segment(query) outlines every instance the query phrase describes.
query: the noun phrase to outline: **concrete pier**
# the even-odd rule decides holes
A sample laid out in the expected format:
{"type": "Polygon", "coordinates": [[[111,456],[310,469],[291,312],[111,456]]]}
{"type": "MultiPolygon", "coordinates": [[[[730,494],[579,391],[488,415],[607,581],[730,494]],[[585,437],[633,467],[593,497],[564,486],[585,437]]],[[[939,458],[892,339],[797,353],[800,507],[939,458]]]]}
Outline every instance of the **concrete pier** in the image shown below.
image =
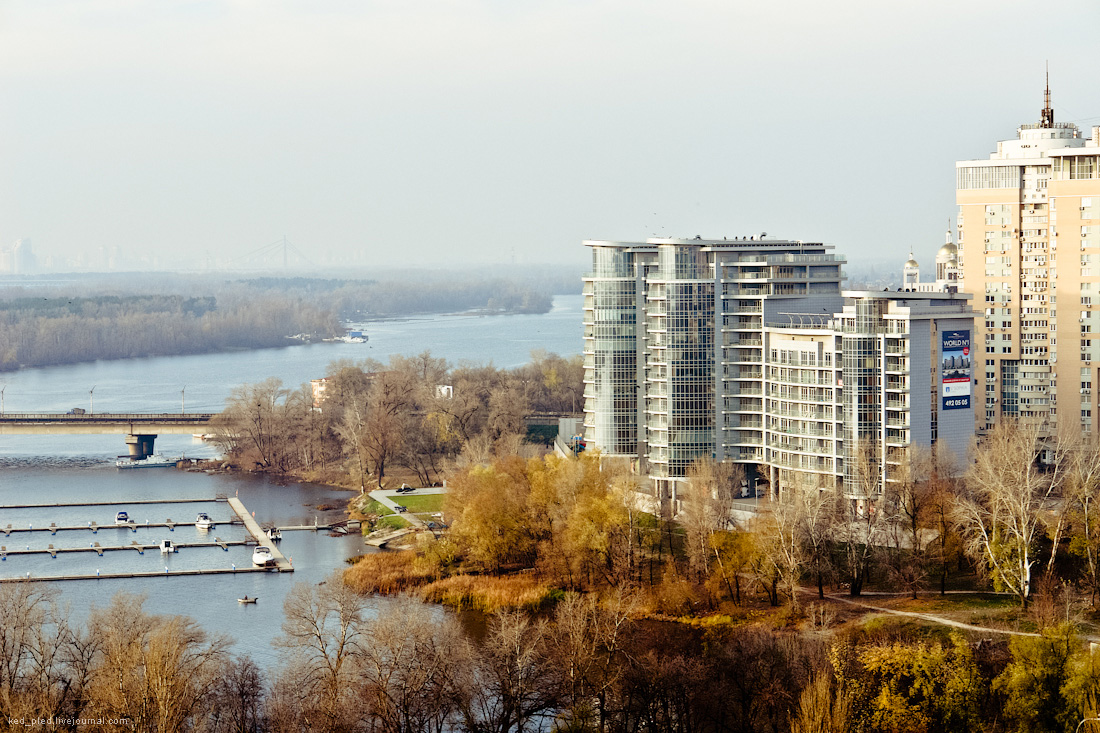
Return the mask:
{"type": "Polygon", "coordinates": [[[281,572],[292,572],[293,568],[291,564],[268,537],[257,522],[249,513],[241,501],[234,497],[229,497],[228,502],[230,506],[238,516],[257,543],[270,549],[274,559],[275,567],[281,572]]]}

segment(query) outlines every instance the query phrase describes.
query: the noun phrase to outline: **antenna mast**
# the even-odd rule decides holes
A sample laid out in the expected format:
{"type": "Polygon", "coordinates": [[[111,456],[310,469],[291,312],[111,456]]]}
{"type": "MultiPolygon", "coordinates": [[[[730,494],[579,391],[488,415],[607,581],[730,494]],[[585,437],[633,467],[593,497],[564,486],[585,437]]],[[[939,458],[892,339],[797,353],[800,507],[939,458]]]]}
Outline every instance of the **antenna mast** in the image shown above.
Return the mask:
{"type": "Polygon", "coordinates": [[[1052,128],[1054,125],[1054,117],[1053,110],[1051,106],[1051,94],[1049,84],[1049,62],[1047,62],[1046,75],[1046,85],[1044,95],[1044,107],[1041,114],[1041,118],[1040,127],[1045,128],[1052,128]]]}

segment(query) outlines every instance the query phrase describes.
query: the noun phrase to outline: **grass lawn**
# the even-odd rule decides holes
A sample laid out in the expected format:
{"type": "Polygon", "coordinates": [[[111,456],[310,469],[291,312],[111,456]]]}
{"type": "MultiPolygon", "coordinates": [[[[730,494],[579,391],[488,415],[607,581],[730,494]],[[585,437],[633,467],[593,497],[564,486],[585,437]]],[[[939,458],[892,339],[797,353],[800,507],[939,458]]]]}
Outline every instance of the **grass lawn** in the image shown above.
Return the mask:
{"type": "Polygon", "coordinates": [[[360,511],[365,514],[376,514],[374,515],[382,516],[394,514],[392,510],[377,501],[373,499],[366,499],[360,506],[360,511]]]}
{"type": "Polygon", "coordinates": [[[445,497],[443,494],[409,495],[402,494],[389,497],[397,504],[407,506],[410,513],[432,513],[441,511],[445,497]]]}

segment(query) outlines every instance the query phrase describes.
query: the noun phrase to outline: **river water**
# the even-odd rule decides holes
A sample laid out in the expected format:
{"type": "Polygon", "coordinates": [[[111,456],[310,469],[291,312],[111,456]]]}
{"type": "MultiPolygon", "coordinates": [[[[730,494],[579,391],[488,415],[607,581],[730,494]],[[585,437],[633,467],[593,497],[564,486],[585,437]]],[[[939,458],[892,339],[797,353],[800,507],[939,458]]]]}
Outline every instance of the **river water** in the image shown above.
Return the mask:
{"type": "MultiPolygon", "coordinates": [[[[342,506],[350,494],[326,487],[298,483],[278,484],[262,477],[218,475],[162,469],[118,471],[112,459],[125,452],[122,436],[61,435],[57,436],[0,436],[0,545],[10,550],[73,547],[155,544],[170,538],[176,543],[245,539],[244,528],[227,524],[232,512],[226,503],[211,501],[218,495],[237,496],[262,524],[306,525],[343,515],[325,506],[342,506]],[[201,510],[221,524],[205,535],[192,527],[119,529],[110,526],[118,509],[125,509],[136,522],[192,521],[201,510]],[[100,525],[100,530],[2,533],[6,527],[48,527],[51,522],[59,526],[100,525]],[[117,505],[22,509],[3,508],[34,503],[75,503],[107,500],[117,505]],[[126,504],[138,500],[170,499],[196,499],[187,504],[126,504]]],[[[78,406],[100,412],[218,411],[235,386],[275,376],[292,387],[324,375],[328,364],[338,359],[386,359],[392,354],[414,355],[426,350],[455,364],[467,362],[509,367],[525,364],[534,348],[571,356],[581,348],[581,295],[557,296],[548,314],[481,317],[441,316],[363,324],[370,338],[367,344],[319,344],[214,355],[117,360],[0,374],[6,412],[62,411],[78,406]]],[[[295,583],[317,584],[345,565],[346,558],[370,551],[356,535],[335,538],[322,531],[285,532],[280,551],[292,559],[296,572],[65,581],[55,583],[77,619],[85,618],[92,605],[105,606],[117,591],[144,594],[146,611],[189,615],[209,630],[227,633],[264,668],[275,662],[272,640],[279,634],[283,599],[295,583]],[[245,594],[261,599],[254,605],[238,604],[236,599],[245,594]]],[[[7,555],[0,563],[0,578],[57,576],[61,575],[250,567],[251,548],[231,545],[227,551],[216,547],[184,548],[174,555],[128,550],[34,555],[7,555]]],[[[214,448],[188,436],[158,436],[155,448],[166,455],[214,457],[214,448]]],[[[383,609],[387,601],[375,598],[372,606],[383,609]]]]}

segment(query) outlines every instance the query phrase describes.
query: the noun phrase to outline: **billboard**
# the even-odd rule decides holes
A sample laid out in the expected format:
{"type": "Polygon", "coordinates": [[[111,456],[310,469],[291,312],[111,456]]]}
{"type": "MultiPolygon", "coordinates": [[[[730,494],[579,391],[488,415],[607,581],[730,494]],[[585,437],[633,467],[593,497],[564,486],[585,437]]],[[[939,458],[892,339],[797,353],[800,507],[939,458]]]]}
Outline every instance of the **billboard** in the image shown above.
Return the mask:
{"type": "Polygon", "coordinates": [[[971,373],[971,339],[969,330],[942,331],[940,356],[941,357],[942,410],[970,408],[972,378],[971,373]]]}

